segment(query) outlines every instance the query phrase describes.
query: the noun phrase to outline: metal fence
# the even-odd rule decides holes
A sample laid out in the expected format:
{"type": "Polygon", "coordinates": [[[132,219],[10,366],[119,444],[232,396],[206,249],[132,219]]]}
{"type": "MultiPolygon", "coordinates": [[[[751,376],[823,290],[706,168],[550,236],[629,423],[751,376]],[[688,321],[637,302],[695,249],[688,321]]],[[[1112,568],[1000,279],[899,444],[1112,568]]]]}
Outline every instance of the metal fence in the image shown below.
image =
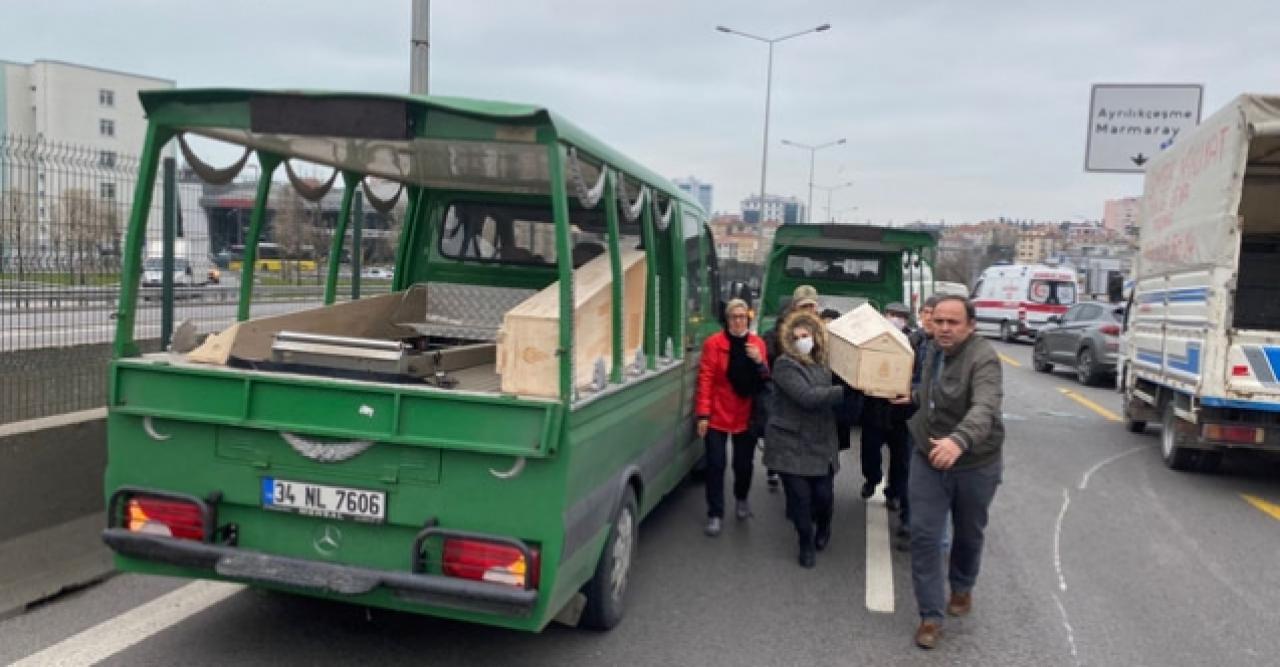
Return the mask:
{"type": "MultiPolygon", "coordinates": [[[[122,251],[137,180],[138,158],[112,151],[15,136],[0,136],[0,379],[0,424],[102,406],[106,398],[106,372],[115,331],[122,251]]],[[[254,178],[216,187],[200,182],[192,170],[178,167],[178,230],[174,254],[178,269],[185,276],[171,303],[162,302],[160,288],[142,286],[134,334],[145,352],[159,349],[162,309],[171,306],[175,323],[190,320],[201,334],[219,331],[235,320],[240,281],[232,260],[248,229],[254,178]]],[[[320,305],[339,192],[316,202],[303,201],[283,182],[275,185],[262,241],[284,246],[294,261],[272,262],[256,270],[252,316],[289,312],[320,305]]],[[[403,207],[387,215],[370,212],[359,252],[344,253],[363,259],[366,266],[388,264],[403,207]]],[[[160,253],[162,202],[158,180],[147,227],[144,258],[160,253]]],[[[387,291],[389,280],[364,278],[361,295],[387,291]]],[[[350,268],[341,267],[340,296],[350,282],[350,268]]]]}

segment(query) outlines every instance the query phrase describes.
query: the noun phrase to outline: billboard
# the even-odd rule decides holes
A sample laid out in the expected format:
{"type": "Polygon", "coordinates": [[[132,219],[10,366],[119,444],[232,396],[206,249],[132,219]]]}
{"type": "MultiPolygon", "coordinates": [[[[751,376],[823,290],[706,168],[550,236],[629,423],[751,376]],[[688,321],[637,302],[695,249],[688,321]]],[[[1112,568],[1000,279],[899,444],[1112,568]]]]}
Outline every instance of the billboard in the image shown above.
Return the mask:
{"type": "Polygon", "coordinates": [[[1180,135],[1187,133],[1200,122],[1203,86],[1198,84],[1095,84],[1092,89],[1088,122],[1085,171],[1096,172],[1142,173],[1151,158],[1174,144],[1180,135]]]}

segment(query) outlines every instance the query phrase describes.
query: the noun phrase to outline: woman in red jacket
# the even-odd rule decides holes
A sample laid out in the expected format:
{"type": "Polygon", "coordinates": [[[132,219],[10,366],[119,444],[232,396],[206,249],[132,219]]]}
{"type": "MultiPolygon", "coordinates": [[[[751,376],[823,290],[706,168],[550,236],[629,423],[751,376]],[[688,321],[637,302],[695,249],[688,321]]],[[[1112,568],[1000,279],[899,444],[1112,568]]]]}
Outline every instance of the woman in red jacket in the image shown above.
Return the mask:
{"type": "Polygon", "coordinates": [[[707,338],[703,345],[699,372],[696,408],[698,436],[704,438],[706,469],[706,496],[709,517],[704,532],[709,536],[717,536],[721,531],[724,512],[724,484],[727,442],[732,439],[736,517],[741,520],[752,516],[747,500],[753,471],[753,461],[757,436],[749,427],[754,399],[768,378],[766,345],[761,338],[749,332],[749,307],[743,300],[733,299],[725,307],[725,329],[707,338]]]}

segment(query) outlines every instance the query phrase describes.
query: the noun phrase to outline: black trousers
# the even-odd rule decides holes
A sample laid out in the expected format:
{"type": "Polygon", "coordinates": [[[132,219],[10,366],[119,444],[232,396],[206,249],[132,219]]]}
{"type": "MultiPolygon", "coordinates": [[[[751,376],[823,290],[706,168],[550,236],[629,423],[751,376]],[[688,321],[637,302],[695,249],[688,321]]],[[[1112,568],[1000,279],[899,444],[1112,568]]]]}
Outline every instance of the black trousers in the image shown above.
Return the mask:
{"type": "Polygon", "coordinates": [[[887,498],[896,498],[905,503],[907,495],[907,482],[911,449],[909,434],[906,423],[894,421],[888,430],[875,425],[863,425],[860,452],[862,475],[867,482],[878,484],[883,478],[882,448],[887,443],[889,451],[889,477],[885,492],[887,498]]]}
{"type": "Polygon", "coordinates": [[[814,550],[814,541],[815,531],[828,532],[831,526],[834,504],[834,470],[830,469],[826,475],[811,476],[786,473],[780,474],[785,493],[788,518],[792,521],[796,528],[799,545],[802,552],[814,550]]]}
{"type": "Polygon", "coordinates": [[[706,468],[705,475],[705,491],[709,517],[724,517],[724,481],[727,462],[726,444],[732,437],[734,486],[733,491],[736,500],[747,500],[753,473],[753,464],[756,442],[755,432],[751,430],[732,435],[726,432],[709,428],[704,439],[706,468]]]}

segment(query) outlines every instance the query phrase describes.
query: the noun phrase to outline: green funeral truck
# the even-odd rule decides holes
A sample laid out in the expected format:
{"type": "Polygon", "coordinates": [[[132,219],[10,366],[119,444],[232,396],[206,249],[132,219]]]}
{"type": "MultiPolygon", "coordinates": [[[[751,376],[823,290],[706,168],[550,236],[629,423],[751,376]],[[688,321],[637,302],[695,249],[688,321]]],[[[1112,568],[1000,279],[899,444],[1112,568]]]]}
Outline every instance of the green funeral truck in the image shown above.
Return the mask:
{"type": "Polygon", "coordinates": [[[145,92],[140,95],[149,121],[126,238],[109,391],[106,541],[121,571],[221,580],[328,599],[537,632],[554,619],[605,630],[622,619],[640,522],[687,473],[701,454],[691,419],[700,340],[719,326],[718,267],[701,208],[669,182],[543,107],[443,97],[206,89],[145,92]],[[187,349],[146,353],[136,335],[144,244],[162,159],[174,142],[205,179],[229,181],[251,156],[260,165],[257,196],[244,245],[237,322],[187,349]],[[323,302],[300,312],[250,318],[257,253],[268,223],[270,192],[287,180],[309,188],[290,162],[333,170],[345,189],[328,256],[323,302]],[[351,223],[353,193],[375,181],[406,199],[390,293],[359,299],[339,297],[339,266],[351,223]],[[209,166],[192,147],[211,140],[233,145],[244,157],[227,169],[209,166]]]}
{"type": "Polygon", "coordinates": [[[777,230],[766,264],[759,309],[762,314],[760,325],[762,331],[771,327],[783,300],[789,298],[798,285],[811,285],[817,290],[823,307],[845,313],[867,301],[880,310],[893,301],[907,304],[914,314],[921,300],[933,293],[933,272],[936,237],[932,232],[873,226],[833,224],[781,225],[777,230]]]}

